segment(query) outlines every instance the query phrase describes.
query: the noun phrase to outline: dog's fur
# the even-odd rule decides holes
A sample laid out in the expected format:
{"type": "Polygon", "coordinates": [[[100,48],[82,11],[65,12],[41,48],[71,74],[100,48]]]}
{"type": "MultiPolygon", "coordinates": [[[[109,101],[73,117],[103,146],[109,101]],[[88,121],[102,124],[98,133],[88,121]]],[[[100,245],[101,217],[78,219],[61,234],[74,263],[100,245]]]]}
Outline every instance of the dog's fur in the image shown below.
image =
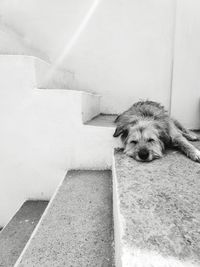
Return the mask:
{"type": "Polygon", "coordinates": [[[129,156],[133,158],[138,161],[151,161],[157,158],[162,157],[163,153],[167,147],[176,147],[182,151],[188,157],[194,161],[200,162],[200,151],[192,145],[189,141],[197,141],[198,137],[193,133],[183,127],[178,121],[171,118],[166,111],[163,106],[156,102],[150,101],[142,101],[136,103],[129,109],[117,117],[115,121],[117,125],[115,132],[113,136],[116,137],[121,136],[121,139],[124,145],[124,152],[129,156]]]}

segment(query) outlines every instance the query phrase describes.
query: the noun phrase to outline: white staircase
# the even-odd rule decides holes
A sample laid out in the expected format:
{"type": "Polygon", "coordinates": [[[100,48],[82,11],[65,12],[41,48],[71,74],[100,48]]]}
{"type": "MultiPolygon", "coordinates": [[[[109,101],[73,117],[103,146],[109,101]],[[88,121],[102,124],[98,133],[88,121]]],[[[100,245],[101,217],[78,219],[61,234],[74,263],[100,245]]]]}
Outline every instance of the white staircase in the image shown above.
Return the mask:
{"type": "MultiPolygon", "coordinates": [[[[196,243],[196,248],[188,243],[183,245],[188,253],[181,256],[166,247],[164,230],[172,234],[170,226],[164,222],[160,222],[161,232],[159,227],[155,227],[157,214],[149,207],[155,222],[149,226],[148,222],[150,214],[146,218],[144,210],[140,210],[140,202],[145,201],[145,181],[151,186],[152,179],[161,175],[163,184],[168,179],[179,178],[180,182],[172,185],[182,187],[181,175],[187,175],[188,167],[195,176],[192,181],[198,189],[199,164],[184,158],[185,164],[183,169],[177,169],[173,153],[165,158],[148,164],[137,163],[119,151],[114,153],[114,148],[121,147],[121,142],[113,137],[115,115],[110,115],[101,114],[100,96],[83,91],[67,90],[67,85],[73,82],[73,75],[55,69],[47,63],[36,58],[27,56],[1,56],[0,65],[0,111],[1,115],[0,120],[1,125],[0,138],[1,147],[0,154],[1,163],[0,168],[0,181],[2,185],[0,195],[0,225],[5,225],[25,199],[51,199],[50,203],[22,253],[15,265],[20,267],[25,266],[113,266],[112,253],[112,207],[110,185],[113,176],[113,198],[115,241],[115,267],[132,267],[199,266],[200,262],[200,250],[196,243]],[[143,211],[144,228],[136,233],[136,222],[143,211]],[[159,239],[162,245],[151,242],[149,246],[141,248],[141,244],[145,243],[148,238],[147,228],[151,238],[155,240],[159,239]],[[134,194],[140,193],[140,200],[136,206],[131,204],[135,202],[134,194]],[[94,205],[90,211],[89,207],[94,200],[94,205]],[[153,228],[153,235],[150,234],[153,228]]],[[[186,226],[186,230],[193,232],[187,235],[190,241],[198,240],[198,227],[186,226]]],[[[188,200],[190,205],[199,198],[188,198],[189,191],[183,190],[180,205],[184,204],[188,200]]],[[[180,242],[168,237],[170,245],[174,248],[177,244],[181,250],[181,243],[184,239],[182,235],[180,242]]],[[[190,217],[198,220],[200,212],[196,209],[191,211],[190,217]]],[[[175,195],[170,195],[172,205],[176,205],[176,199],[175,195]]],[[[181,163],[184,156],[176,154],[177,162],[181,163]]],[[[156,201],[160,190],[150,197],[156,201]]],[[[181,220],[177,224],[177,229],[181,228],[181,220]]],[[[159,221],[166,217],[158,216],[159,221]]],[[[167,220],[174,219],[169,216],[167,220]]],[[[161,193],[165,191],[165,185],[161,193]]],[[[163,210],[167,203],[162,206],[163,210]]],[[[179,216],[181,212],[177,209],[179,216]]]]}
{"type": "Polygon", "coordinates": [[[89,169],[107,169],[111,168],[112,158],[111,160],[112,148],[115,142],[112,137],[113,127],[101,127],[97,128],[83,123],[100,114],[100,96],[85,92],[61,89],[65,84],[66,80],[62,79],[59,75],[54,78],[49,77],[48,70],[51,69],[48,63],[36,58],[27,56],[0,56],[0,71],[1,75],[0,84],[0,111],[1,115],[0,120],[1,127],[0,136],[1,147],[0,154],[1,163],[0,168],[0,181],[4,186],[1,191],[0,196],[0,225],[5,225],[24,200],[28,198],[39,199],[49,199],[52,195],[57,185],[64,177],[68,169],[89,169]],[[44,87],[45,83],[52,89],[39,89],[39,87],[44,87]]]}

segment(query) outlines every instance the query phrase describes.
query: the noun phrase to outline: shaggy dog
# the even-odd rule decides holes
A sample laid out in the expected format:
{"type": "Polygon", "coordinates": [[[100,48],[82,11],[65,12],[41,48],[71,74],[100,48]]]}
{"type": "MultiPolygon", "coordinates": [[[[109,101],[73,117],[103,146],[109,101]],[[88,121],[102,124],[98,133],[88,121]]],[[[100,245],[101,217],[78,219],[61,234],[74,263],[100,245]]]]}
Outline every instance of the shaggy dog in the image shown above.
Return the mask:
{"type": "Polygon", "coordinates": [[[151,161],[158,158],[162,157],[164,150],[168,147],[175,147],[181,150],[188,157],[194,161],[200,162],[200,151],[192,145],[189,141],[197,141],[198,137],[193,133],[186,129],[176,120],[170,118],[163,106],[156,102],[150,101],[142,101],[136,103],[129,109],[117,117],[115,121],[117,125],[115,132],[113,136],[116,137],[121,136],[121,139],[124,145],[124,152],[129,156],[133,158],[138,161],[151,161]]]}

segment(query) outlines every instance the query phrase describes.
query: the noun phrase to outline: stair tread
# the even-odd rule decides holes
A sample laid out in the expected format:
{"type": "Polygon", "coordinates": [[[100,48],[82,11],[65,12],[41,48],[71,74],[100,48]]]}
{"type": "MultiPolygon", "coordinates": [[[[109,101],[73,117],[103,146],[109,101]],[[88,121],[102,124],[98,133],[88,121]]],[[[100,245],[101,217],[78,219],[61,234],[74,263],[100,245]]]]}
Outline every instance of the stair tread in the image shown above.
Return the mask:
{"type": "MultiPolygon", "coordinates": [[[[200,237],[199,233],[200,225],[200,211],[199,207],[200,199],[200,164],[192,161],[177,151],[168,151],[163,158],[149,163],[141,163],[134,160],[127,156],[120,150],[115,150],[115,168],[116,172],[114,186],[118,203],[118,211],[117,215],[119,222],[119,228],[121,233],[120,240],[121,251],[117,254],[123,253],[126,257],[128,262],[124,263],[122,258],[122,266],[135,266],[130,264],[137,263],[136,266],[189,266],[189,263],[194,264],[190,266],[196,266],[200,264],[200,237]],[[187,261],[186,265],[178,265],[178,263],[187,261]],[[143,263],[146,262],[144,265],[140,265],[141,258],[143,263]],[[171,258],[168,263],[167,257],[171,258]],[[164,265],[161,260],[166,261],[164,265]],[[154,264],[157,260],[158,265],[154,264]]],[[[194,145],[200,149],[200,142],[195,142],[194,145]]]]}
{"type": "Polygon", "coordinates": [[[86,266],[112,266],[113,249],[112,244],[113,239],[112,234],[113,229],[112,222],[112,194],[111,171],[69,171],[67,175],[51,203],[36,232],[32,240],[19,261],[17,266],[71,266],[75,267],[86,266]]]}
{"type": "Polygon", "coordinates": [[[106,127],[114,127],[115,125],[114,120],[116,119],[117,115],[111,115],[101,114],[97,116],[88,122],[84,123],[87,125],[95,126],[106,127]]]}
{"type": "Polygon", "coordinates": [[[14,216],[11,220],[0,233],[0,266],[7,267],[13,266],[20,255],[34,229],[38,222],[48,203],[47,201],[26,201],[19,210],[14,216]]]}

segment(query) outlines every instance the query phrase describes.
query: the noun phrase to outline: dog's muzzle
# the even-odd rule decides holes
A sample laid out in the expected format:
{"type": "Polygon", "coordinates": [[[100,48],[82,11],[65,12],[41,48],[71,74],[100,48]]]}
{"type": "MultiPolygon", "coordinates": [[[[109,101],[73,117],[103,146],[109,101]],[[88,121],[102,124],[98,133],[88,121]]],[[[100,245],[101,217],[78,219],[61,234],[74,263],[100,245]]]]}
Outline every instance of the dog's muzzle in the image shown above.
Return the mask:
{"type": "Polygon", "coordinates": [[[138,153],[138,157],[142,160],[144,161],[148,159],[149,157],[149,151],[146,149],[141,149],[138,153]]]}

